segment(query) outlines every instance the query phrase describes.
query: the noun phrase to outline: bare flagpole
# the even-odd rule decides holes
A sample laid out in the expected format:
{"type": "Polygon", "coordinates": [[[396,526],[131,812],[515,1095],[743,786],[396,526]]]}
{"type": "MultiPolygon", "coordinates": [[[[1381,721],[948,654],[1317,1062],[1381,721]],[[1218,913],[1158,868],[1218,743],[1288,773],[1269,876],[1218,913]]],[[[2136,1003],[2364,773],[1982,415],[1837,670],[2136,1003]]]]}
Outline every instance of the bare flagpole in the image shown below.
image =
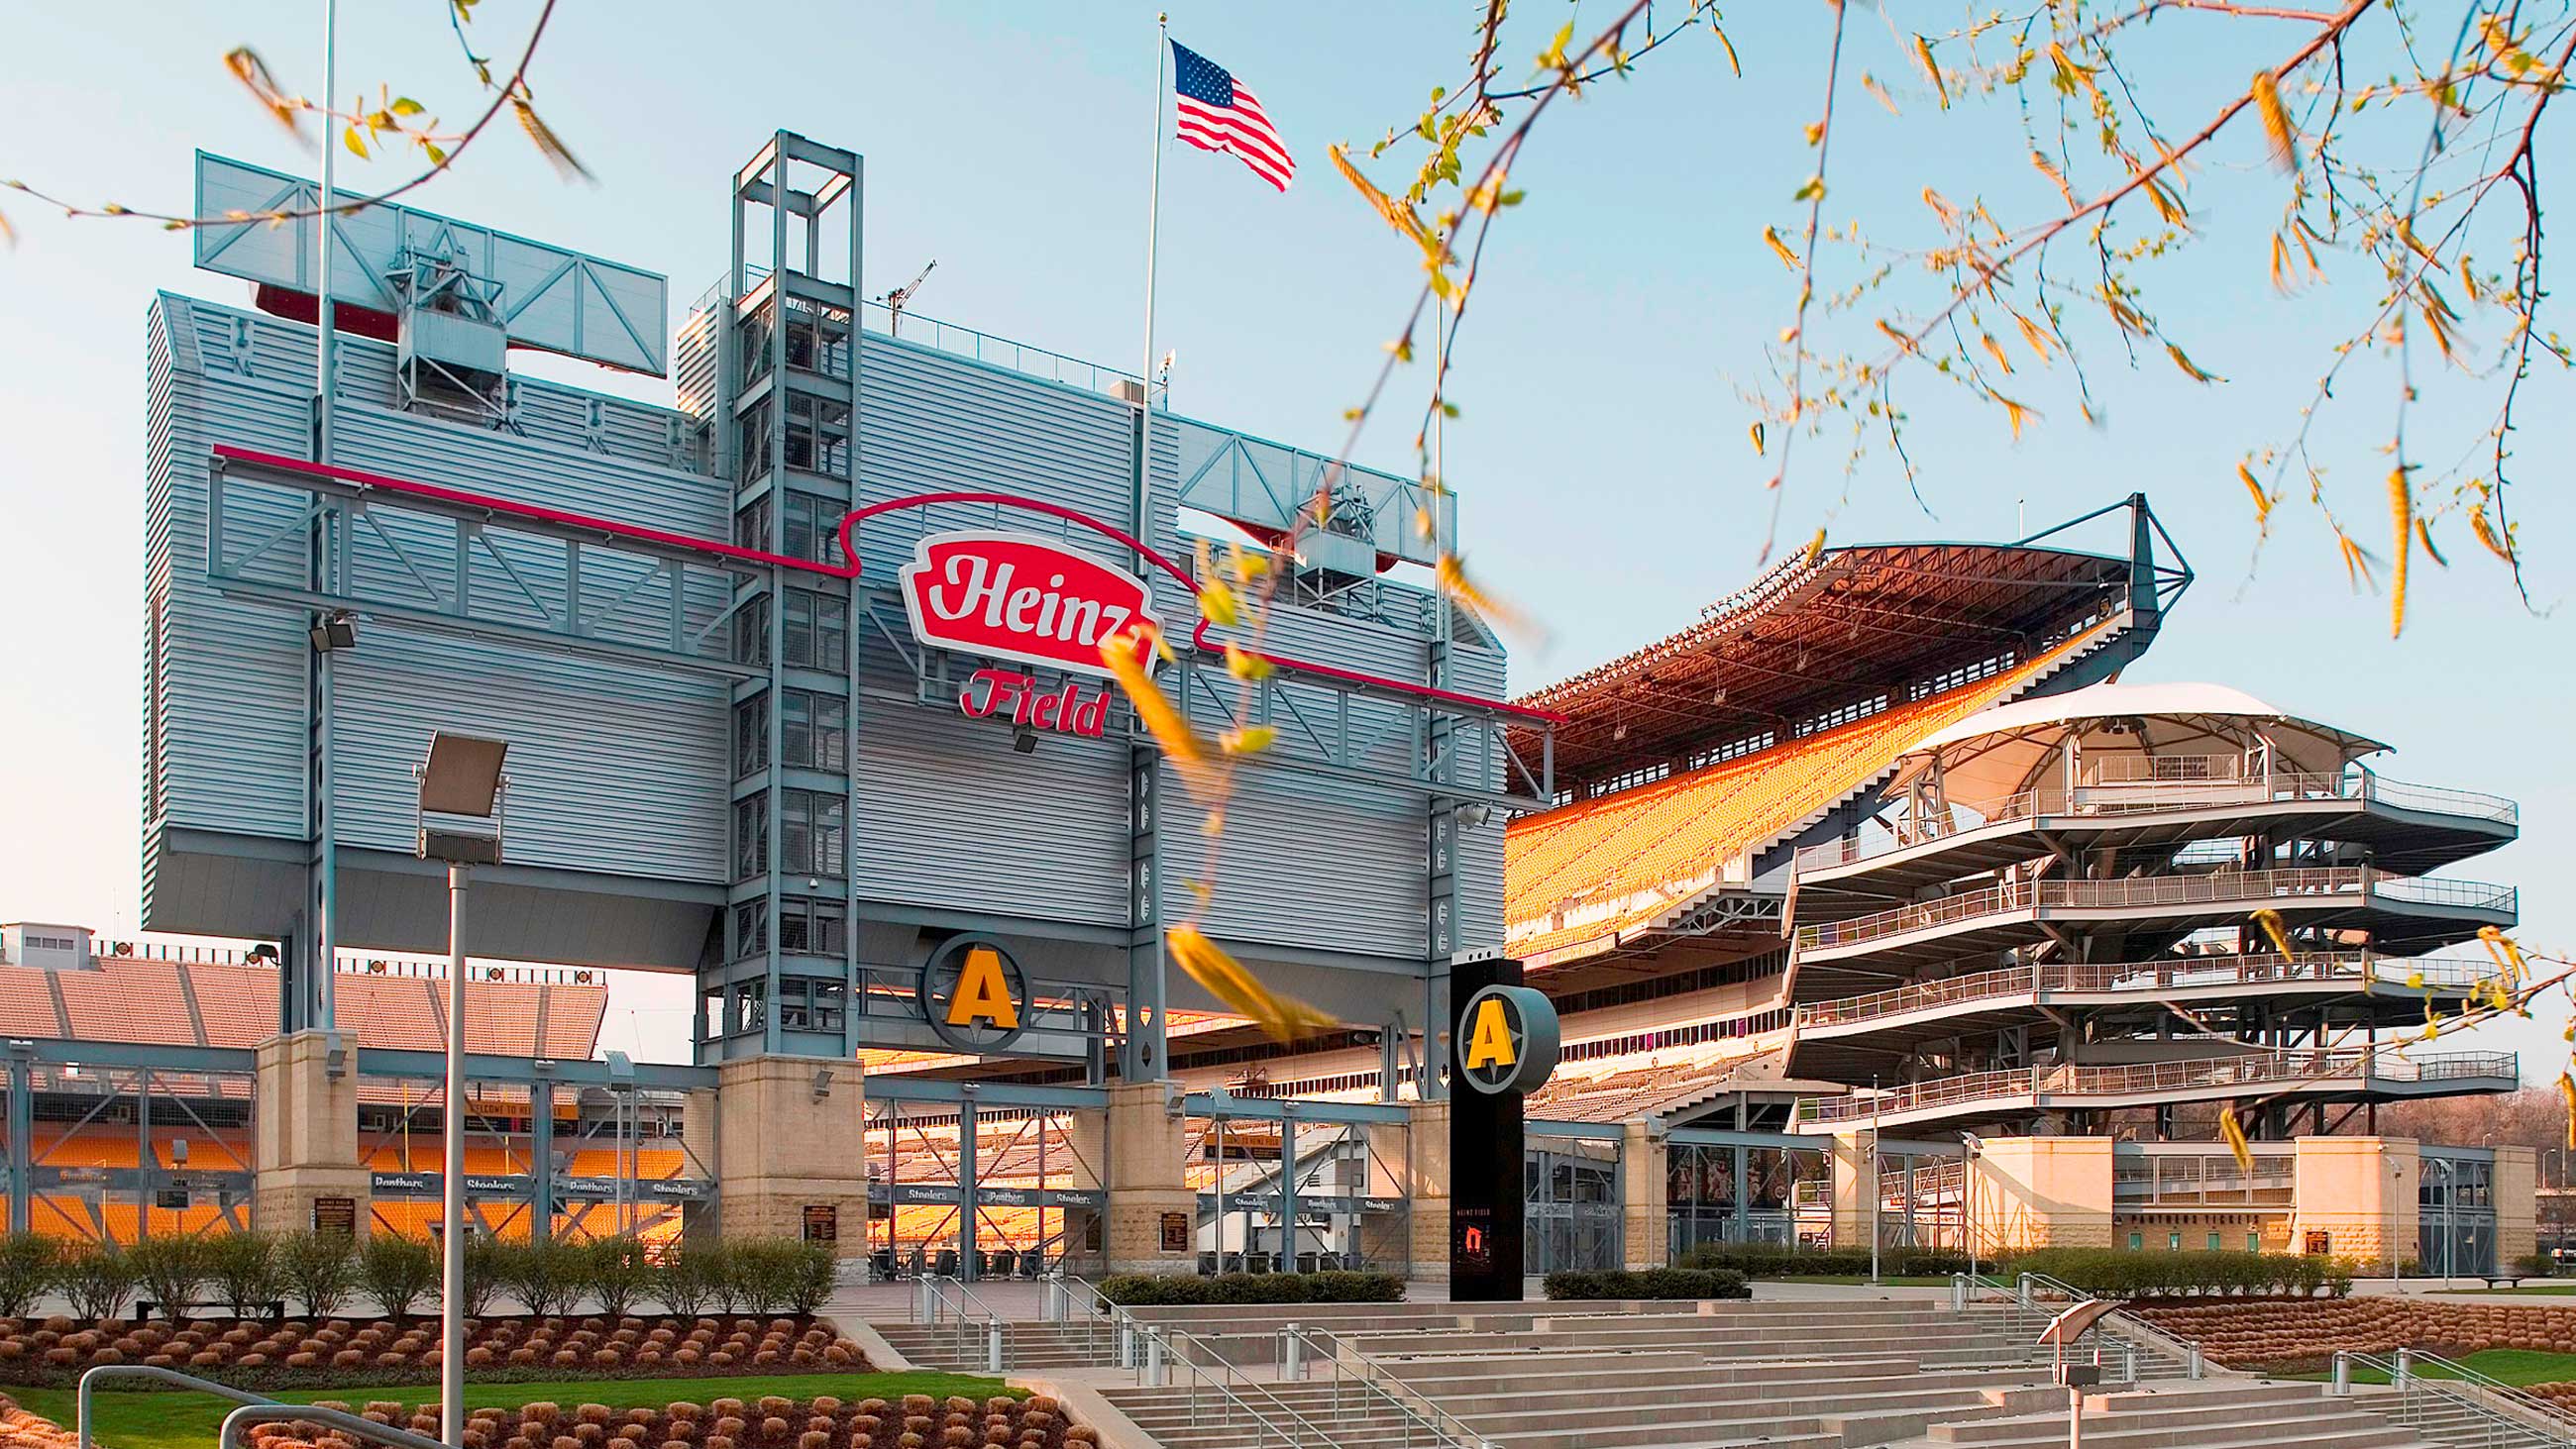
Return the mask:
{"type": "Polygon", "coordinates": [[[1155,353],[1155,309],[1160,177],[1164,147],[1163,128],[1164,110],[1170,86],[1167,67],[1170,55],[1167,13],[1157,13],[1158,34],[1156,43],[1157,75],[1151,125],[1152,158],[1146,267],[1144,349],[1140,376],[1140,412],[1150,411],[1155,353]]]}

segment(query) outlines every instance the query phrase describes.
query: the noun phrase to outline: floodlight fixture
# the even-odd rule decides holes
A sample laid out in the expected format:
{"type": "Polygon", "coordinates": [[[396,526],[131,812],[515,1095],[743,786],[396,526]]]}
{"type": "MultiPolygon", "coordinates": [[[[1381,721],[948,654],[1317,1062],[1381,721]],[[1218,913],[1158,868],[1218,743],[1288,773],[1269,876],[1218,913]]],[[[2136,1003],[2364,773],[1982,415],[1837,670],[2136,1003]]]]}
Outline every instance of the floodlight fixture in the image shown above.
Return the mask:
{"type": "Polygon", "coordinates": [[[326,653],[354,648],[358,642],[355,617],[349,610],[332,610],[317,619],[309,631],[312,648],[317,652],[326,653]]]}
{"type": "Polygon", "coordinates": [[[417,852],[420,857],[461,865],[496,864],[502,860],[502,806],[507,786],[502,770],[508,748],[508,742],[440,731],[433,735],[426,758],[415,770],[418,781],[417,852]]]}

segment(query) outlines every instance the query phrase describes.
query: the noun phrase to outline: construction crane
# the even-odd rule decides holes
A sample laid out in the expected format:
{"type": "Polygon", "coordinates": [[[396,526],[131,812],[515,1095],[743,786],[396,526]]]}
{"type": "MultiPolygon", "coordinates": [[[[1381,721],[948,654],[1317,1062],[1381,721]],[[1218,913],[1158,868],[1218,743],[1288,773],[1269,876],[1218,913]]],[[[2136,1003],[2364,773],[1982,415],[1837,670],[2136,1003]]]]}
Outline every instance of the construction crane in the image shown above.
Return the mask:
{"type": "Polygon", "coordinates": [[[937,265],[937,260],[933,257],[909,283],[886,294],[884,300],[890,313],[889,330],[891,335],[899,335],[900,318],[905,307],[937,265]]]}

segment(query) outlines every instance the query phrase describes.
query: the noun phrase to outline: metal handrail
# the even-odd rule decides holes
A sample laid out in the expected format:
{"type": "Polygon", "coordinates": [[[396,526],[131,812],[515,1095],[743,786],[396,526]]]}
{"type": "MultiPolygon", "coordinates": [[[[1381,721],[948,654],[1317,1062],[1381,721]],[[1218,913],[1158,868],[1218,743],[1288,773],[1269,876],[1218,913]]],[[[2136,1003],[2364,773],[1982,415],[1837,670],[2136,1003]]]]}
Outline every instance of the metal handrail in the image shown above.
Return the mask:
{"type": "Polygon", "coordinates": [[[2106,774],[2069,788],[2060,783],[1985,802],[1962,802],[1949,814],[1905,820],[1884,836],[1864,840],[1854,835],[1798,850],[1794,862],[1799,871],[1836,867],[2051,814],[2090,816],[2139,814],[2216,805],[2262,805],[2320,800],[2385,801],[2392,805],[2512,824],[2518,823],[2518,804],[2505,798],[2472,791],[2388,779],[2365,769],[2341,772],[2280,771],[2265,775],[2170,777],[2123,779],[2106,774]]]}
{"type": "Polygon", "coordinates": [[[2437,1354],[2409,1348],[2385,1357],[2355,1350],[2337,1350],[2330,1379],[2330,1392],[2344,1396],[2351,1392],[2351,1365],[2364,1365],[2385,1373],[2400,1397],[2400,1418],[2417,1406],[2417,1394],[2475,1413],[2495,1428],[2512,1433],[2510,1442],[2491,1436],[2487,1443],[2576,1445],[2576,1419],[2548,1400],[2437,1354]],[[2419,1371],[2428,1365],[2437,1371],[2429,1376],[2419,1371]]]}
{"type": "Polygon", "coordinates": [[[216,1395],[240,1405],[225,1419],[218,1443],[221,1449],[236,1449],[243,1441],[236,1436],[236,1420],[244,1430],[252,1423],[297,1420],[324,1423],[360,1438],[408,1449],[444,1449],[439,1441],[341,1412],[308,1405],[287,1404],[253,1392],[159,1366],[119,1364],[95,1366],[82,1374],[76,1386],[74,1432],[78,1449],[94,1449],[94,1385],[102,1378],[144,1380],[216,1395]]]}
{"type": "MultiPolygon", "coordinates": [[[[989,1346],[1006,1321],[1001,1314],[974,1294],[961,1279],[950,1275],[922,1274],[916,1279],[918,1295],[913,1306],[917,1319],[923,1319],[935,1338],[942,1324],[942,1309],[955,1309],[954,1351],[961,1356],[968,1350],[979,1312],[989,1346]],[[951,1291],[956,1295],[956,1302],[950,1303],[951,1291]]],[[[987,1354],[987,1368],[997,1372],[1003,1366],[987,1354]]]]}
{"type": "Polygon", "coordinates": [[[2110,908],[2189,905],[2302,897],[2382,895],[2416,902],[2508,911],[2515,909],[2519,895],[2513,887],[2450,878],[2393,876],[2370,867],[2308,867],[2243,871],[2232,870],[2100,880],[2044,879],[2013,882],[1838,921],[1800,927],[1795,942],[1801,951],[1844,947],[1985,917],[2047,907],[2110,908]]]}
{"type": "MultiPolygon", "coordinates": [[[[354,1414],[308,1405],[264,1403],[245,1405],[230,1412],[222,1422],[217,1441],[217,1449],[245,1449],[248,1429],[258,1424],[295,1421],[319,1423],[356,1438],[406,1449],[446,1449],[440,1440],[370,1422],[354,1414]]],[[[443,1404],[441,1414],[450,1412],[443,1404]]]]}
{"type": "MultiPolygon", "coordinates": [[[[2139,1362],[2161,1345],[2163,1353],[2181,1362],[2185,1378],[2196,1380],[2204,1378],[2209,1361],[2199,1342],[2156,1328],[2115,1305],[2087,1331],[2122,1351],[2131,1380],[2139,1378],[2139,1362]]],[[[1976,1288],[1987,1288],[2007,1298],[2007,1314],[2039,1313],[2035,1300],[2039,1292],[2065,1297],[2071,1305],[2100,1302],[2098,1297],[2050,1275],[2020,1271],[2009,1285],[1997,1276],[1956,1274],[1965,1292],[1976,1288]]]]}
{"type": "Polygon", "coordinates": [[[2392,1049],[2255,1051],[2233,1056],[2128,1064],[2035,1066],[1956,1074],[1867,1095],[1801,1099],[1798,1120],[1823,1123],[1846,1122],[1996,1098],[2104,1096],[2156,1091],[2344,1079],[2427,1082],[2479,1077],[2513,1077],[2519,1072],[2515,1053],[2465,1052],[2405,1056],[2392,1049]]]}
{"type": "Polygon", "coordinates": [[[2427,987],[2471,987],[2495,975],[2493,961],[2476,957],[2391,959],[2366,950],[2281,953],[2231,953],[2107,963],[2043,963],[1984,971],[1839,999],[1801,1004],[1795,1009],[1798,1029],[1857,1024],[1889,1016],[1997,998],[2052,992],[2163,992],[2186,987],[2266,984],[2273,982],[2408,982],[2419,975],[2427,987]]]}
{"type": "Polygon", "coordinates": [[[1341,1335],[1309,1325],[1289,1323],[1280,1330],[1284,1339],[1324,1351],[1333,1366],[1336,1388],[1336,1414],[1338,1418],[1338,1382],[1344,1366],[1350,1366],[1356,1380],[1404,1417],[1404,1445],[1412,1444],[1411,1428],[1418,1422],[1432,1437],[1432,1443],[1456,1449],[1486,1449],[1488,1441],[1471,1426],[1386,1369],[1376,1358],[1344,1342],[1341,1335]]]}

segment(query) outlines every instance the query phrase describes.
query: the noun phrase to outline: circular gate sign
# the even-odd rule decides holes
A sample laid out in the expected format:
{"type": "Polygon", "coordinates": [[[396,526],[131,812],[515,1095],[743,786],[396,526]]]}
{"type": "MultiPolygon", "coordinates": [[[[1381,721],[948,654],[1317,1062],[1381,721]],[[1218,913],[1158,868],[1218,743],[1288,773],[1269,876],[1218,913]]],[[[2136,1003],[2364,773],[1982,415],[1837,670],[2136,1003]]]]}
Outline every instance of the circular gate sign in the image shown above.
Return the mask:
{"type": "Polygon", "coordinates": [[[1459,1073],[1473,1089],[1489,1094],[1531,1091],[1544,1083],[1559,1060],[1559,1021],[1552,1004],[1541,991],[1525,987],[1494,985],[1475,993],[1462,1013],[1457,1055],[1459,1073]]]}
{"type": "Polygon", "coordinates": [[[977,935],[960,935],[942,944],[923,967],[917,998],[928,1025],[943,1041],[965,1053],[989,1053],[1008,1047],[1026,1031],[1031,1002],[1026,975],[1012,954],[993,938],[977,935]]]}

